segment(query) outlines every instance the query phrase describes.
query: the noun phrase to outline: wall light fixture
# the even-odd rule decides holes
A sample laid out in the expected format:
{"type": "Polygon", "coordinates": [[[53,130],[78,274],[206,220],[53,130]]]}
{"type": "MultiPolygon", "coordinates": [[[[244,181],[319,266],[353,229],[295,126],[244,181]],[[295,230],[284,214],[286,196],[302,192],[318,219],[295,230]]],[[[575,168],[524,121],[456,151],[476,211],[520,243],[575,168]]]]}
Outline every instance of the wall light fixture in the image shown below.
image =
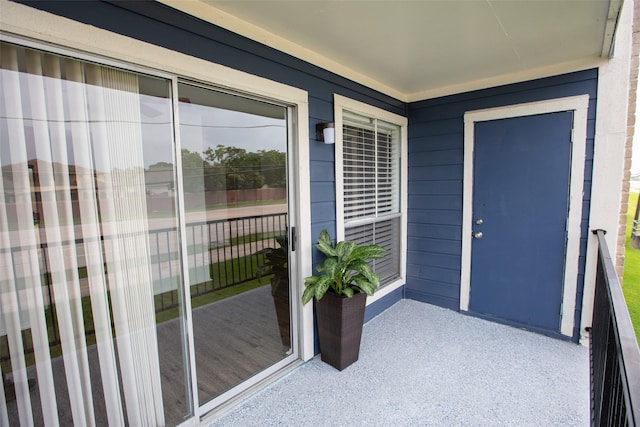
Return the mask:
{"type": "Polygon", "coordinates": [[[333,122],[327,122],[325,123],[318,123],[316,126],[316,139],[325,143],[326,144],[335,144],[335,131],[333,122]]]}

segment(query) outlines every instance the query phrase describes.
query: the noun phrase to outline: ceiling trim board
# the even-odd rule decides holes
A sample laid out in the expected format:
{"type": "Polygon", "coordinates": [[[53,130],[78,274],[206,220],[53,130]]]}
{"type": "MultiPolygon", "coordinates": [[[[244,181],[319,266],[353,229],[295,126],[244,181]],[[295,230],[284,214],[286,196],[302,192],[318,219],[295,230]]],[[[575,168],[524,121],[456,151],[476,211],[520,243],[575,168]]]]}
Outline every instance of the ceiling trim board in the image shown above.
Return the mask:
{"type": "Polygon", "coordinates": [[[407,102],[415,102],[484,89],[538,79],[590,69],[597,68],[607,61],[605,58],[595,58],[568,62],[545,67],[536,68],[468,82],[460,84],[452,85],[406,95],[407,102]]]}
{"type": "Polygon", "coordinates": [[[401,101],[407,102],[407,94],[397,90],[374,79],[293,42],[236,17],[199,0],[156,0],[165,5],[193,16],[280,51],[325,69],[336,74],[364,85],[401,101]]]}
{"type": "Polygon", "coordinates": [[[611,0],[603,44],[603,57],[597,56],[589,58],[519,71],[421,91],[408,93],[393,88],[362,73],[358,72],[314,51],[275,34],[213,6],[201,0],[157,0],[162,4],[193,16],[290,55],[389,96],[404,102],[414,102],[520,82],[599,67],[609,58],[607,47],[612,51],[619,13],[623,0],[611,0]]]}
{"type": "Polygon", "coordinates": [[[623,2],[625,0],[611,0],[609,4],[609,9],[605,26],[602,53],[602,57],[610,58],[614,55],[615,42],[614,44],[615,34],[617,29],[623,2]]]}

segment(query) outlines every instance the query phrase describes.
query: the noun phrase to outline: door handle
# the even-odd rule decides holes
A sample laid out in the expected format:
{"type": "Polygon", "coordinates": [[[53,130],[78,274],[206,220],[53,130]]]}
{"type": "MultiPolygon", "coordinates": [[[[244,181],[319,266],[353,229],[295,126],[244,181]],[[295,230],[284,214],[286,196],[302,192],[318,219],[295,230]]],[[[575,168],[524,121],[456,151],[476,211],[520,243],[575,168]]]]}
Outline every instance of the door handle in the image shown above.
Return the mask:
{"type": "Polygon", "coordinates": [[[291,246],[291,251],[294,252],[296,251],[296,246],[297,240],[296,227],[291,227],[291,241],[290,248],[291,246]]]}
{"type": "Polygon", "coordinates": [[[476,239],[481,239],[483,237],[483,233],[480,231],[473,233],[473,237],[476,239]]]}

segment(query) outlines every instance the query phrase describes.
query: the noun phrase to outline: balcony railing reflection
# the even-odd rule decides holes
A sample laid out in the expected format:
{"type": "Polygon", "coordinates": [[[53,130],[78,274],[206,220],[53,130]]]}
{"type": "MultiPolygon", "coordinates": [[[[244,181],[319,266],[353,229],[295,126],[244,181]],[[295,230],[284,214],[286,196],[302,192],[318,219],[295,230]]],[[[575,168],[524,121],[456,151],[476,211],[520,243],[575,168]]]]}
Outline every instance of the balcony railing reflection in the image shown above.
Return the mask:
{"type": "MultiPolygon", "coordinates": [[[[255,286],[268,283],[268,278],[260,280],[257,269],[264,261],[263,249],[277,246],[276,238],[287,233],[287,213],[276,213],[187,223],[185,228],[187,245],[191,298],[201,296],[256,280],[255,286]]],[[[178,315],[168,311],[178,307],[180,299],[178,293],[181,283],[180,245],[176,228],[149,229],[149,241],[156,313],[159,322],[178,315]]],[[[46,302],[45,312],[50,349],[61,344],[55,309],[49,262],[47,258],[49,243],[43,239],[37,247],[43,286],[43,296],[46,302]]],[[[86,268],[82,253],[83,239],[55,243],[64,247],[75,246],[79,255],[77,276],[80,280],[83,312],[89,313],[91,309],[86,268]]],[[[6,333],[0,329],[0,363],[6,364],[10,360],[6,333]]],[[[87,343],[93,343],[95,332],[91,320],[85,326],[87,343]]],[[[20,259],[20,253],[34,250],[29,247],[11,247],[12,259],[20,259]]],[[[23,335],[31,334],[29,325],[23,325],[23,335]]],[[[33,347],[25,347],[24,355],[33,354],[33,347]]],[[[101,236],[103,240],[118,236],[101,236]]]]}

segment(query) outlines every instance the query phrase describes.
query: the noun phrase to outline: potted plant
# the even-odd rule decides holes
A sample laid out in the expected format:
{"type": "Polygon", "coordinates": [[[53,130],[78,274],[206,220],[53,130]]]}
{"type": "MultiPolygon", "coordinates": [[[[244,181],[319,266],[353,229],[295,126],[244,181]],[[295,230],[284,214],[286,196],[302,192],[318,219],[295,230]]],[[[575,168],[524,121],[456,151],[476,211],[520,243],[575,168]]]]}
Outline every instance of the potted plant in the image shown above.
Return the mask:
{"type": "Polygon", "coordinates": [[[265,262],[257,268],[256,275],[259,280],[264,276],[273,274],[270,280],[271,286],[271,292],[273,299],[277,317],[282,344],[286,347],[291,347],[290,330],[289,289],[288,250],[288,241],[286,233],[285,235],[274,237],[279,247],[273,248],[265,248],[255,253],[255,255],[264,255],[265,262]]]}
{"type": "Polygon", "coordinates": [[[323,361],[341,370],[358,360],[366,300],[366,295],[372,295],[381,283],[379,277],[371,268],[367,261],[382,258],[383,248],[377,245],[361,245],[351,241],[341,241],[334,246],[326,229],[321,232],[316,246],[326,257],[325,261],[315,268],[321,273],[306,278],[302,301],[306,305],[311,299],[315,298],[321,357],[323,361]]]}

